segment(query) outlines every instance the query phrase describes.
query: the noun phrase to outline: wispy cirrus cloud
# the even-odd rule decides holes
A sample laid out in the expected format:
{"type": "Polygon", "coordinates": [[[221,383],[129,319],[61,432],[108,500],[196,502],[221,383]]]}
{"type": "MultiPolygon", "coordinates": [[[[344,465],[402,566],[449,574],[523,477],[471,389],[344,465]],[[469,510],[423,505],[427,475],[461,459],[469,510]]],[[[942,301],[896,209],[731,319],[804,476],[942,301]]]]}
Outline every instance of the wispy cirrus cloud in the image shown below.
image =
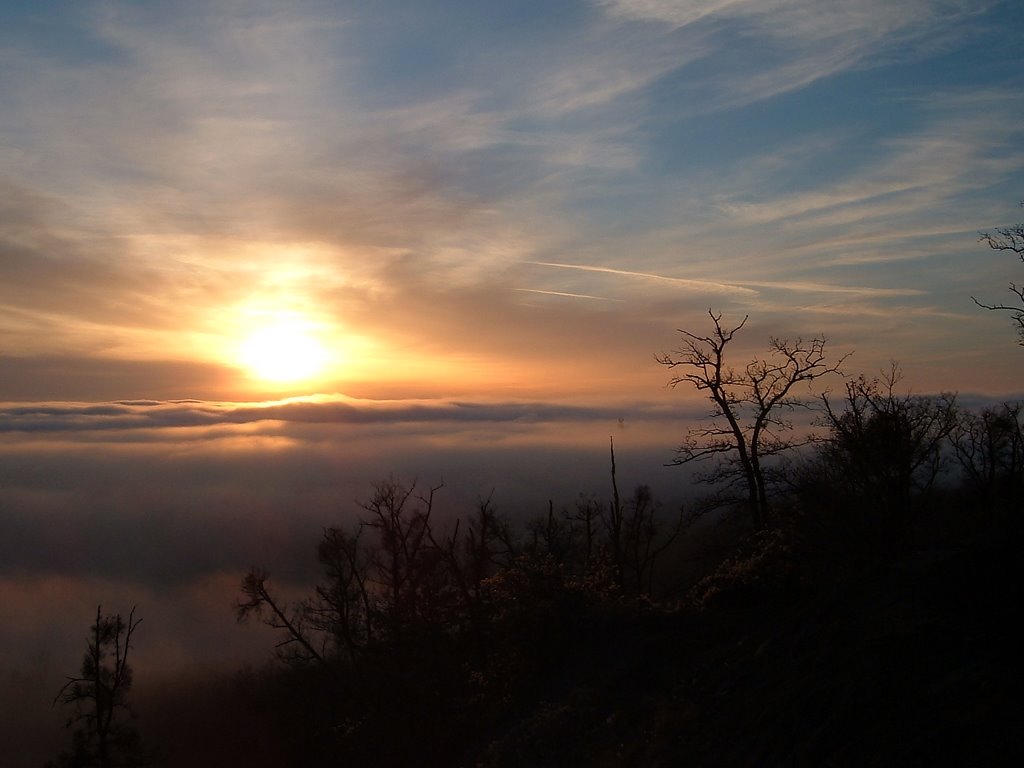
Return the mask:
{"type": "Polygon", "coordinates": [[[978,192],[1006,186],[1022,164],[1009,148],[1019,143],[1012,85],[937,90],[919,78],[880,83],[855,79],[870,67],[895,67],[973,41],[975,17],[990,4],[925,0],[903,3],[783,0],[698,3],[622,1],[585,4],[537,23],[507,23],[500,8],[480,8],[465,25],[466,9],[441,4],[429,13],[411,3],[392,16],[316,3],[272,4],[197,3],[177,15],[156,4],[86,3],[61,23],[85,41],[78,56],[30,38],[0,46],[6,77],[0,79],[0,170],[16,203],[0,226],[0,247],[7,248],[10,279],[0,285],[6,349],[22,362],[34,355],[144,359],[158,349],[176,359],[193,354],[224,329],[226,309],[247,302],[287,298],[295,306],[316,307],[324,323],[362,329],[398,352],[381,364],[398,371],[405,349],[442,347],[484,370],[533,372],[557,360],[581,359],[599,371],[593,338],[609,339],[605,355],[630,362],[663,343],[657,329],[698,322],[706,304],[785,316],[795,295],[818,307],[857,294],[889,312],[922,307],[931,288],[901,267],[883,276],[873,266],[924,260],[968,246],[995,193],[972,203],[978,192]],[[858,108],[832,118],[829,79],[840,73],[858,108]],[[541,362],[499,364],[496,352],[541,362]]]}
{"type": "Polygon", "coordinates": [[[918,60],[957,43],[973,20],[986,12],[994,3],[975,3],[964,0],[917,0],[892,4],[883,0],[722,0],[706,3],[695,0],[596,0],[596,4],[613,18],[650,24],[684,40],[699,39],[704,50],[703,63],[713,62],[713,74],[703,71],[682,88],[692,94],[684,110],[695,115],[742,106],[792,92],[847,71],[875,67],[894,61],[918,60]]]}
{"type": "Polygon", "coordinates": [[[882,140],[878,149],[880,157],[851,170],[845,179],[819,183],[814,191],[776,196],[768,203],[721,203],[723,212],[742,221],[757,224],[777,224],[799,219],[833,225],[924,209],[977,185],[979,175],[1008,176],[1024,166],[1024,156],[1012,150],[1016,130],[1013,125],[1012,109],[1000,109],[1002,121],[991,114],[959,113],[947,108],[939,115],[933,116],[930,125],[916,133],[882,140]]]}
{"type": "Polygon", "coordinates": [[[545,262],[537,261],[525,262],[538,266],[580,271],[615,276],[660,282],[690,290],[706,292],[736,294],[753,294],[757,292],[752,289],[738,284],[721,283],[707,280],[684,278],[597,265],[545,262]]]}

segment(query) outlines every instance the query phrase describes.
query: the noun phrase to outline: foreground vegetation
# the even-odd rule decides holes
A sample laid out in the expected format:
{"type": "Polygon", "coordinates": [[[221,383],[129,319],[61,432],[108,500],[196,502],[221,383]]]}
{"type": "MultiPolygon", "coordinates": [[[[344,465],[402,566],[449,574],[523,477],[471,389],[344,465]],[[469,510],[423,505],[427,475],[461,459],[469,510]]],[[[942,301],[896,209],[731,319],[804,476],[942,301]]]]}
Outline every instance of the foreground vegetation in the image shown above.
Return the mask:
{"type": "Polygon", "coordinates": [[[814,451],[774,472],[771,524],[754,530],[740,506],[721,515],[718,526],[731,525],[733,545],[705,575],[663,592],[651,573],[681,522],[660,512],[645,489],[601,505],[585,499],[560,514],[550,511],[517,533],[484,501],[473,519],[442,535],[433,529],[434,488],[420,494],[394,479],[378,485],[354,531],[327,530],[318,549],[325,579],[308,600],[287,608],[275,600],[265,572],[246,576],[240,617],[259,616],[283,633],[278,655],[288,664],[260,680],[267,711],[288,720],[285,753],[301,764],[330,764],[345,759],[395,765],[568,765],[905,763],[958,756],[966,760],[1011,754],[1022,746],[1009,716],[1017,693],[1008,673],[1020,668],[1007,636],[1011,609],[1020,597],[1019,504],[1024,488],[1024,431],[1020,406],[1008,405],[976,414],[956,410],[952,397],[902,397],[892,387],[859,379],[849,383],[845,410],[830,410],[828,436],[814,451]]]}
{"type": "Polygon", "coordinates": [[[123,717],[128,641],[117,633],[137,624],[99,614],[84,667],[63,698],[78,707],[76,747],[58,765],[335,765],[344,761],[382,765],[520,766],[922,763],[933,759],[994,760],[1022,752],[1020,731],[1010,721],[1020,663],[1008,635],[1010,614],[1020,599],[1021,500],[1024,489],[1024,423],[1020,404],[1006,404],[977,413],[959,409],[952,396],[920,397],[899,393],[894,372],[877,380],[848,379],[841,402],[822,400],[822,437],[812,448],[769,467],[764,525],[754,526],[742,494],[687,513],[662,509],[643,485],[620,499],[611,451],[611,500],[582,497],[516,527],[486,498],[468,520],[438,524],[441,490],[389,479],[375,485],[354,527],[326,529],[316,550],[324,577],[307,598],[290,605],[276,597],[270,575],[256,568],[244,577],[237,617],[262,620],[280,631],[275,663],[158,699],[136,723],[123,717]],[[123,684],[104,721],[104,642],[123,684]]]}

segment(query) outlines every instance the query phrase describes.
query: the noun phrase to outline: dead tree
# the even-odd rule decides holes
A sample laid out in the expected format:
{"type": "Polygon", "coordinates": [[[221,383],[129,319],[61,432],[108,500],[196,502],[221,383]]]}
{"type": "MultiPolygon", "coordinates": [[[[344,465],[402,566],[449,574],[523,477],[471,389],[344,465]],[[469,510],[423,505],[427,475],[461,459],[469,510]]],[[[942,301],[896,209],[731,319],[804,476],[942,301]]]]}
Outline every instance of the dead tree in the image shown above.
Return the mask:
{"type": "Polygon", "coordinates": [[[792,423],[784,416],[798,407],[807,407],[811,402],[797,392],[798,388],[824,376],[838,372],[846,356],[833,363],[826,362],[824,337],[788,340],[771,337],[767,357],[752,360],[739,369],[727,362],[727,348],[748,318],[731,328],[722,326],[720,313],[708,310],[714,328],[710,335],[702,336],[680,328],[682,346],[672,352],[655,357],[657,362],[671,369],[684,371],[670,378],[667,386],[690,385],[709,399],[713,406],[705,423],[689,430],[671,465],[712,462],[712,468],[697,477],[700,481],[729,488],[737,485],[745,491],[745,501],[754,529],[762,529],[770,522],[765,460],[807,442],[807,438],[795,437],[792,423]]]}

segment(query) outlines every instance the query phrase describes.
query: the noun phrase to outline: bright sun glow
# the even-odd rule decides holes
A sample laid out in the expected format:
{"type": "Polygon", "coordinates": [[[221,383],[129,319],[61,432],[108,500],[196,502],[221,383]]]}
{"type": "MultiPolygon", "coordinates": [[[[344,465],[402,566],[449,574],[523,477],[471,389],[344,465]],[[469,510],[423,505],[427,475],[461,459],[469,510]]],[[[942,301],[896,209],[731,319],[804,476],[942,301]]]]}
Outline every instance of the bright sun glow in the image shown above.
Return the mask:
{"type": "Polygon", "coordinates": [[[325,348],[312,331],[301,322],[290,319],[276,319],[250,332],[239,348],[239,361],[252,377],[271,382],[290,383],[313,378],[325,368],[328,356],[325,348]]]}

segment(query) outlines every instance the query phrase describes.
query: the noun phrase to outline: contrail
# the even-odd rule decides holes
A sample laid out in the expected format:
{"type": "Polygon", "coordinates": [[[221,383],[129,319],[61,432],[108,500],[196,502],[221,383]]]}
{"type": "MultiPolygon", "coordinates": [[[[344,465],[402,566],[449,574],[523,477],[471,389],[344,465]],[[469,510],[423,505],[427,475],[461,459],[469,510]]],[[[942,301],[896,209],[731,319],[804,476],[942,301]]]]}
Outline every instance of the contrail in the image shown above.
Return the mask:
{"type": "Polygon", "coordinates": [[[611,274],[673,283],[695,289],[712,290],[735,293],[758,294],[756,290],[734,284],[728,284],[710,281],[673,277],[655,274],[595,266],[535,261],[526,261],[525,263],[541,266],[611,274]]]}
{"type": "Polygon", "coordinates": [[[758,288],[772,289],[806,293],[828,293],[881,296],[906,296],[923,295],[925,291],[908,288],[882,288],[834,285],[816,283],[776,281],[747,281],[740,283],[729,283],[673,277],[649,273],[616,269],[608,267],[536,261],[526,261],[525,263],[541,266],[609,274],[668,282],[696,289],[759,295],[758,288]]]}
{"type": "Polygon", "coordinates": [[[547,290],[523,288],[515,288],[516,291],[565,297],[620,302],[624,302],[624,300],[601,296],[547,290]]]}

